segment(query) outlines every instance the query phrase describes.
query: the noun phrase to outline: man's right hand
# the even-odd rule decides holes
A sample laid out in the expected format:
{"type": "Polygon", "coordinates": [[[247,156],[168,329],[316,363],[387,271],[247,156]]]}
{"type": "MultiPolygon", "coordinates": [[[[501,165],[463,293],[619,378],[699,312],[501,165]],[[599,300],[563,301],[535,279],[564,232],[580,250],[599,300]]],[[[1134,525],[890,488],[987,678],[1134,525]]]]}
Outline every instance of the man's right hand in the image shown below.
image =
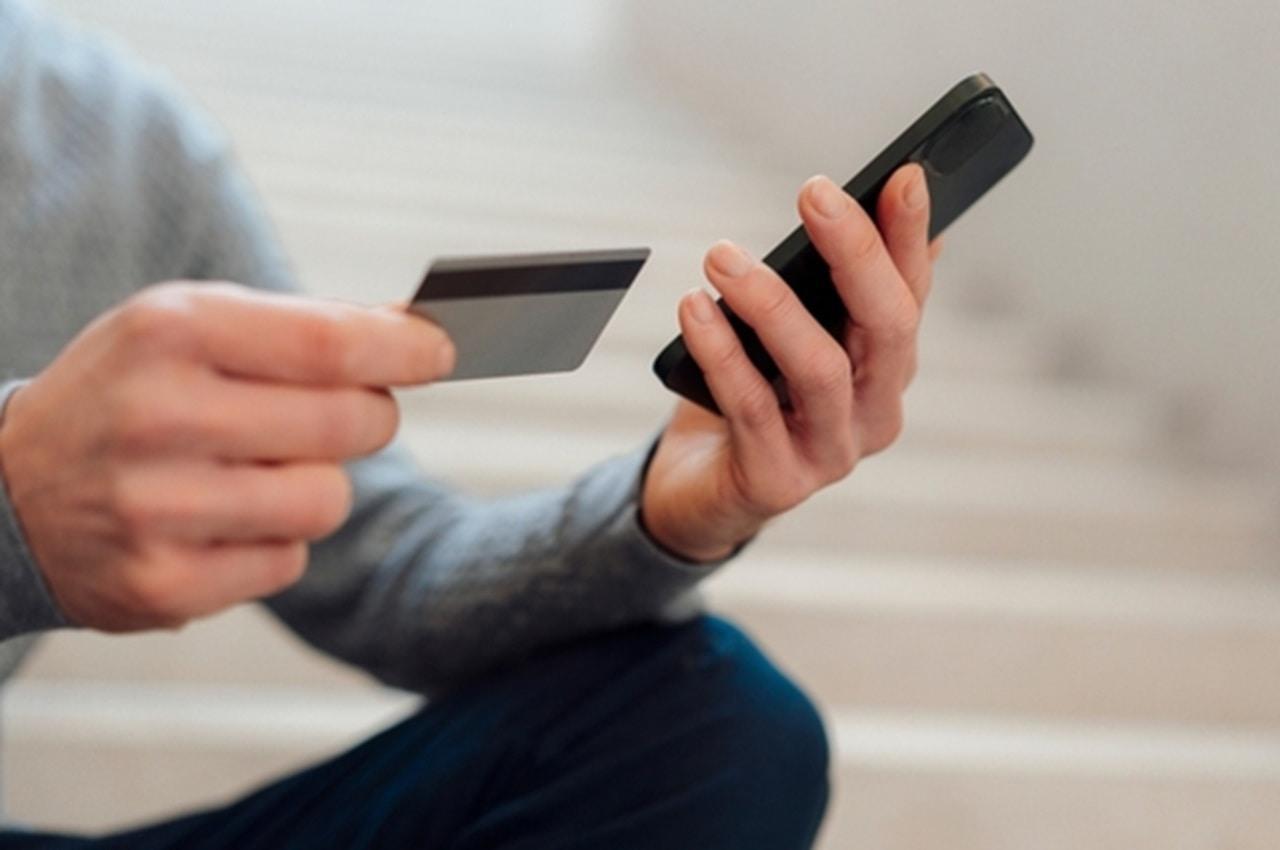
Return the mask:
{"type": "Polygon", "coordinates": [[[387,387],[429,383],[450,372],[455,349],[439,327],[401,310],[368,308],[260,292],[229,284],[172,283],[149,288],[94,321],[36,378],[13,395],[0,423],[0,471],[33,555],[64,614],[75,624],[112,632],[168,627],[282,590],[303,575],[309,541],[330,535],[346,520],[352,491],[340,463],[376,451],[392,440],[399,414],[387,387]]]}

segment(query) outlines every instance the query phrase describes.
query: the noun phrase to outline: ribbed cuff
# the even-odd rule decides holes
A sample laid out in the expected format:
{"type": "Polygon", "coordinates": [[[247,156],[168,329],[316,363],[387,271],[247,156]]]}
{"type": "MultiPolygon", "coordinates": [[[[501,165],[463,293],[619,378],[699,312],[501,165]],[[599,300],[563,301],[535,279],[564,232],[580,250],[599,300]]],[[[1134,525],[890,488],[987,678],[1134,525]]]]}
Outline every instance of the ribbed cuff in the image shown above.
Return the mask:
{"type": "MultiPolygon", "coordinates": [[[[67,621],[57,606],[29,549],[11,501],[3,474],[3,458],[0,458],[0,641],[23,634],[48,630],[67,625],[67,621]]],[[[4,411],[12,394],[23,385],[21,381],[0,385],[0,424],[3,423],[4,411]]]]}
{"type": "Polygon", "coordinates": [[[682,622],[701,613],[705,605],[698,586],[753,542],[754,538],[742,543],[723,559],[707,562],[694,562],[682,557],[659,544],[644,527],[640,514],[641,495],[645,478],[658,445],[660,432],[649,444],[609,464],[607,476],[597,471],[595,503],[602,506],[612,502],[618,505],[609,521],[593,539],[591,546],[602,553],[594,562],[610,564],[634,583],[634,592],[638,595],[665,600],[652,613],[663,622],[682,622]]]}

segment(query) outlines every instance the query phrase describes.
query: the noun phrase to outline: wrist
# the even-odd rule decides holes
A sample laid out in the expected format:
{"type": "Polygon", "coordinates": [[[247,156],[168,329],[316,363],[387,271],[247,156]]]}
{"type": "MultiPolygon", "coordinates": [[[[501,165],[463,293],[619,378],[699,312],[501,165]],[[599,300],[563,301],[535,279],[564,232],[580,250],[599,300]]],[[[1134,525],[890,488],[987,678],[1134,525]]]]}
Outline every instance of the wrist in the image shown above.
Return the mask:
{"type": "Polygon", "coordinates": [[[659,510],[647,510],[643,500],[636,514],[641,529],[655,545],[677,558],[697,564],[719,563],[735,554],[760,531],[760,524],[747,522],[731,523],[700,522],[685,516],[683,522],[676,521],[659,510]]]}
{"type": "MultiPolygon", "coordinates": [[[[706,488],[705,482],[691,486],[670,486],[670,475],[656,476],[652,463],[646,466],[637,509],[637,517],[640,528],[655,545],[678,559],[697,564],[708,564],[722,561],[734,555],[760,531],[764,521],[748,517],[744,512],[729,510],[720,488],[706,488]]],[[[651,462],[659,452],[651,454],[651,462]]]]}
{"type": "Polygon", "coordinates": [[[643,510],[639,510],[637,515],[640,528],[656,546],[675,558],[697,564],[707,564],[721,561],[733,554],[737,546],[729,545],[693,545],[682,543],[659,531],[654,530],[646,519],[643,510]]]}

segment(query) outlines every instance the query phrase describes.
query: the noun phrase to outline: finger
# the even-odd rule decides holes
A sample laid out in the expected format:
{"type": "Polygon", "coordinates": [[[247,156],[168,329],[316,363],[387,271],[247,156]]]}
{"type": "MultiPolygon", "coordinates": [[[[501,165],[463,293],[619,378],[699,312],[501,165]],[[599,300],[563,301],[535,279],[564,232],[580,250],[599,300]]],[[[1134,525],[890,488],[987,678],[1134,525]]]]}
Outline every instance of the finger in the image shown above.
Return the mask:
{"type": "Polygon", "coordinates": [[[219,411],[210,418],[209,425],[213,428],[212,455],[227,460],[291,461],[345,461],[370,454],[383,448],[393,439],[399,424],[399,408],[388,391],[361,387],[319,388],[225,380],[220,391],[210,396],[219,400],[219,411]]]}
{"type": "Polygon", "coordinates": [[[693,290],[680,301],[678,315],[683,337],[690,354],[701,369],[715,402],[724,416],[732,436],[756,462],[773,451],[788,450],[789,438],[785,421],[773,389],[751,362],[735,333],[721,310],[703,290],[693,290]]]}
{"type": "Polygon", "coordinates": [[[225,544],[196,547],[175,547],[170,557],[171,566],[163,572],[140,580],[148,587],[151,601],[177,623],[216,613],[236,604],[273,595],[293,584],[304,574],[308,557],[307,544],[299,542],[266,542],[250,544],[225,544]]]}
{"type": "Polygon", "coordinates": [[[927,185],[923,170],[919,165],[911,164],[899,169],[894,173],[880,194],[877,203],[877,221],[889,253],[900,274],[915,298],[917,305],[923,307],[931,288],[932,264],[928,242],[928,226],[930,209],[927,185]]]}
{"type": "Polygon", "coordinates": [[[919,306],[897,269],[872,219],[845,192],[825,178],[814,178],[805,185],[798,205],[811,239],[830,267],[833,280],[849,312],[853,325],[846,341],[856,368],[855,391],[855,415],[872,450],[888,444],[901,428],[901,394],[907,383],[915,348],[919,306]]]}
{"type": "Polygon", "coordinates": [[[707,254],[704,271],[731,309],[755,331],[787,382],[788,396],[796,414],[795,421],[805,430],[804,446],[813,453],[818,464],[843,465],[852,455],[852,371],[847,351],[812,316],[793,291],[773,269],[755,260],[732,242],[724,241],[714,246],[707,254]]]}
{"type": "Polygon", "coordinates": [[[456,354],[445,332],[437,325],[405,311],[389,308],[371,308],[282,294],[260,292],[233,285],[202,285],[192,290],[194,328],[202,350],[216,368],[233,375],[257,379],[307,384],[388,387],[420,384],[439,379],[451,370],[456,354]]]}
{"type": "Polygon", "coordinates": [[[864,331],[860,361],[855,361],[860,375],[872,373],[901,374],[915,341],[915,331],[919,310],[870,217],[841,189],[826,178],[818,177],[807,182],[800,196],[799,209],[811,239],[829,266],[833,281],[855,325],[864,331]]]}
{"type": "Polygon", "coordinates": [[[128,521],[161,539],[190,544],[318,540],[336,531],[348,516],[352,502],[351,484],[344,471],[336,464],[303,463],[286,465],[176,463],[150,465],[136,471],[120,484],[119,509],[128,521]]]}
{"type": "Polygon", "coordinates": [[[143,428],[147,435],[133,443],[149,457],[170,453],[197,454],[229,461],[342,461],[370,454],[389,443],[399,426],[398,404],[387,391],[362,387],[320,387],[250,381],[200,372],[183,375],[183,394],[147,400],[143,428]]]}

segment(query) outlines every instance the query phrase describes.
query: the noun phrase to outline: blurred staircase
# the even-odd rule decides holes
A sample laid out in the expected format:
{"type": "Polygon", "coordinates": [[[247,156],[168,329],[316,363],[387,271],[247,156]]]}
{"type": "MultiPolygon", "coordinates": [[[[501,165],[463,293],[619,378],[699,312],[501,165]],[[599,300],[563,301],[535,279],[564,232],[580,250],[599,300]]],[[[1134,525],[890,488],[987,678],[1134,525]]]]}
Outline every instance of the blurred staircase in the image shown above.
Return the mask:
{"type": "MultiPolygon", "coordinates": [[[[908,397],[908,433],[899,445],[784,519],[709,587],[715,607],[742,621],[821,702],[835,736],[837,792],[822,846],[844,848],[1260,850],[1280,846],[1280,585],[1273,491],[1237,472],[1182,468],[1168,451],[1165,408],[1139,388],[1052,379],[1052,333],[1027,316],[967,310],[944,260],[924,331],[920,377],[908,397]]],[[[611,3],[483,4],[437,9],[414,3],[225,2],[212,17],[187,4],[149,0],[65,0],[57,6],[113,29],[177,75],[228,127],[311,291],[368,303],[407,298],[431,255],[651,244],[655,255],[587,365],[574,375],[445,386],[404,395],[404,437],[427,468],[481,494],[553,483],[651,436],[672,402],[648,372],[649,360],[674,331],[674,301],[697,280],[704,247],[726,234],[761,252],[792,226],[796,175],[775,173],[629,74],[609,29],[611,3]]],[[[11,816],[53,826],[101,828],[217,800],[353,742],[414,704],[308,652],[255,609],[241,609],[174,634],[114,638],[67,633],[50,640],[5,697],[4,785],[11,816]]]]}

